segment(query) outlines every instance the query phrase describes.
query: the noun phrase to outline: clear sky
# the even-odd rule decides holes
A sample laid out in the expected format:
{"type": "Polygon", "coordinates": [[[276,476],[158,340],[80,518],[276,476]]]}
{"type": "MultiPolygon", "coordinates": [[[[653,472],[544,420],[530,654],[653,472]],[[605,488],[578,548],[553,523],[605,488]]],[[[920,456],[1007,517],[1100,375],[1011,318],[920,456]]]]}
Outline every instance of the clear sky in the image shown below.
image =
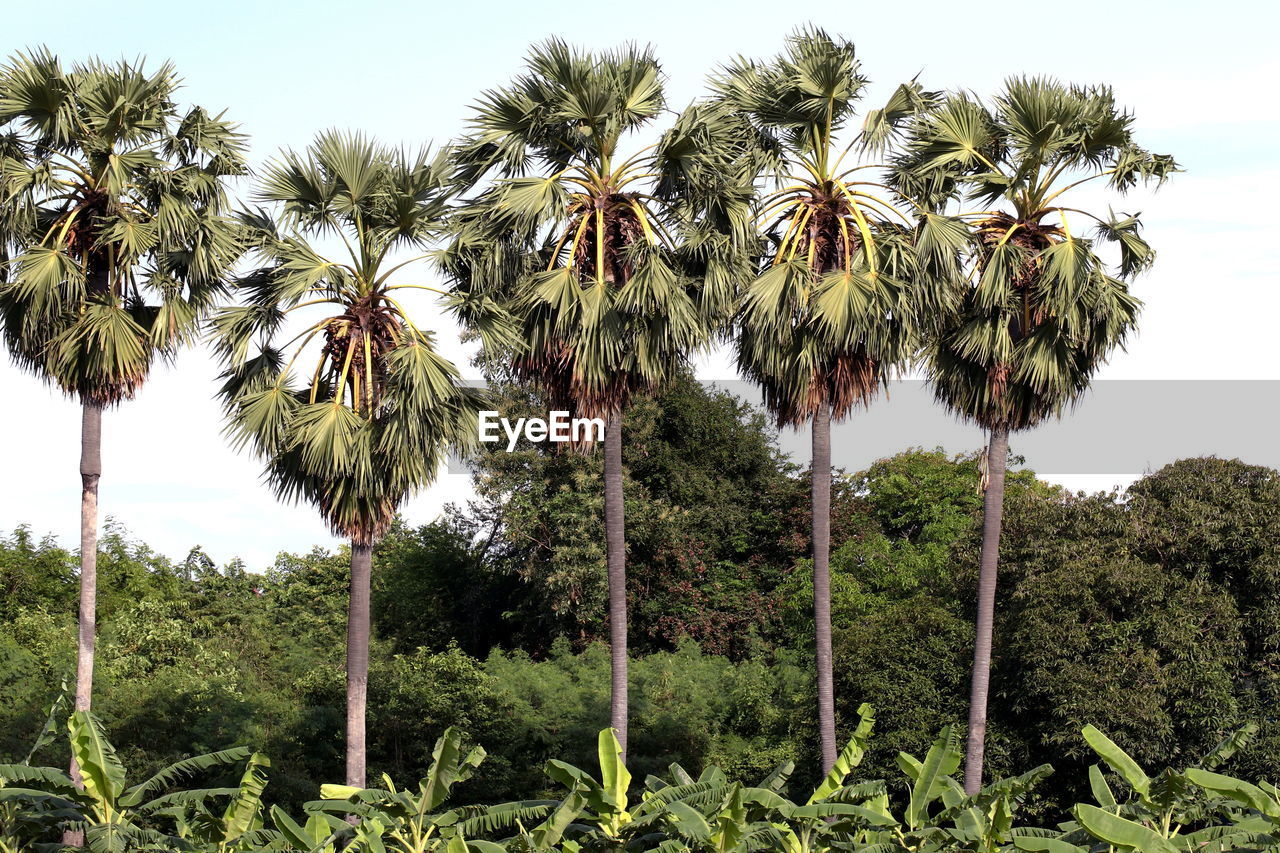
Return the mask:
{"type": "MultiPolygon", "coordinates": [[[[1156,269],[1135,286],[1146,305],[1139,337],[1102,374],[1123,379],[1280,379],[1275,322],[1280,306],[1274,202],[1280,195],[1280,101],[1275,97],[1277,5],[1269,2],[1118,2],[1100,5],[1056,4],[660,1],[626,4],[544,2],[241,2],[197,3],[64,0],[51,15],[34,8],[6,18],[0,51],[45,44],[69,61],[94,54],[174,60],[185,81],[183,100],[228,112],[252,136],[252,158],[259,163],[283,146],[304,146],[317,129],[358,127],[390,143],[420,144],[457,135],[476,95],[518,73],[528,44],[554,34],[584,46],[607,47],[627,40],[653,44],[663,64],[672,106],[697,96],[707,73],[733,55],[766,56],[776,53],[786,32],[808,22],[855,40],[872,85],[867,102],[875,105],[898,82],[919,73],[930,88],[964,87],[989,94],[1007,74],[1050,74],[1074,82],[1112,84],[1120,101],[1135,110],[1141,140],[1149,149],[1174,154],[1187,171],[1155,195],[1139,192],[1122,207],[1143,212],[1148,236],[1160,253],[1156,269]]],[[[239,553],[254,568],[266,567],[277,552],[333,542],[311,507],[281,507],[259,481],[259,466],[225,447],[212,394],[216,368],[199,349],[158,371],[137,400],[105,416],[101,508],[153,546],[177,559],[199,543],[220,563],[239,553]]],[[[0,439],[6,455],[0,499],[0,531],[25,523],[74,545],[78,523],[78,413],[75,406],[8,365],[0,363],[0,439]]],[[[451,474],[405,508],[410,522],[428,522],[447,501],[467,499],[467,477],[451,474]]],[[[425,325],[435,325],[447,354],[466,361],[452,326],[425,306],[425,325]]],[[[698,375],[711,380],[733,377],[724,353],[703,358],[698,375]]],[[[1127,469],[1107,476],[1066,480],[1072,486],[1106,486],[1139,472],[1127,469]]]]}

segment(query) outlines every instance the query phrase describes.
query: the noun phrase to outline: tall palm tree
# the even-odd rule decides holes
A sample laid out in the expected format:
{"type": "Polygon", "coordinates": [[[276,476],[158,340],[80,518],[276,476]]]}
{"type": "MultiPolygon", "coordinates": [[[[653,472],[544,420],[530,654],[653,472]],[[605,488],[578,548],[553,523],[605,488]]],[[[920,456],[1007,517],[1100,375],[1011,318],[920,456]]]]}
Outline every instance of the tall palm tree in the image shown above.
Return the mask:
{"type": "Polygon", "coordinates": [[[227,179],[244,173],[244,139],[229,122],[197,106],[182,112],[172,98],[180,82],[170,64],[148,71],[142,63],[91,61],[65,69],[57,57],[42,49],[13,56],[0,70],[0,191],[5,203],[0,222],[0,260],[5,261],[0,282],[0,308],[4,337],[15,362],[80,401],[82,407],[81,474],[81,569],[75,710],[88,710],[91,704],[96,620],[96,569],[102,414],[104,409],[132,398],[142,386],[158,356],[169,357],[190,340],[221,290],[224,274],[240,253],[234,222],[225,216],[227,179]]]}
{"type": "Polygon", "coordinates": [[[432,483],[449,448],[475,440],[477,393],[461,386],[456,368],[434,351],[432,336],[415,325],[402,301],[406,291],[434,289],[399,276],[427,259],[422,247],[439,226],[447,204],[444,161],[390,150],[358,135],[325,132],[302,154],[288,150],[266,168],[256,192],[258,200],[273,207],[243,214],[259,266],[235,282],[241,303],[220,312],[215,320],[217,346],[228,367],[221,392],[228,416],[228,431],[238,446],[249,445],[266,463],[267,478],[281,499],[312,502],[335,533],[351,540],[351,569],[347,648],[346,782],[362,788],[366,783],[365,739],[372,549],[408,496],[432,483]],[[413,258],[394,255],[400,249],[415,250],[413,258]]]}
{"type": "Polygon", "coordinates": [[[1079,400],[1097,369],[1134,328],[1141,303],[1129,292],[1129,281],[1152,264],[1154,253],[1141,236],[1138,215],[1104,215],[1071,205],[1071,195],[1104,182],[1106,190],[1122,194],[1140,182],[1163,182],[1177,167],[1171,157],[1151,154],[1134,142],[1131,115],[1117,107],[1109,88],[1069,86],[1046,78],[1015,78],[988,104],[964,92],[948,96],[935,108],[901,116],[902,152],[893,165],[890,182],[921,207],[920,230],[938,256],[951,255],[966,290],[958,313],[936,339],[928,355],[929,376],[938,399],[956,413],[988,431],[983,530],[965,776],[966,791],[976,793],[981,787],[1006,460],[1010,432],[1028,429],[1079,400]],[[1100,242],[1115,246],[1108,260],[1098,254],[1100,242]]]}
{"type": "Polygon", "coordinates": [[[629,48],[596,54],[580,52],[554,39],[532,50],[526,72],[507,88],[485,92],[476,108],[471,134],[459,144],[456,160],[462,185],[480,190],[458,214],[453,242],[440,259],[454,281],[460,312],[481,323],[501,310],[510,318],[505,342],[496,333],[490,351],[505,356],[515,374],[541,385],[553,405],[607,421],[604,444],[605,515],[612,687],[611,722],[625,753],[627,738],[627,633],[621,415],[634,395],[665,384],[692,351],[706,343],[730,309],[735,268],[746,229],[751,187],[734,163],[735,151],[717,131],[724,130],[712,109],[691,107],[656,143],[640,148],[632,139],[665,109],[660,67],[648,49],[629,48]]]}
{"type": "MultiPolygon", "coordinates": [[[[914,276],[911,222],[897,209],[892,194],[868,177],[872,165],[857,165],[848,156],[861,135],[847,134],[865,83],[853,44],[817,30],[802,30],[787,38],[785,52],[765,63],[739,59],[713,80],[714,99],[740,120],[768,189],[758,212],[757,228],[769,239],[758,269],[745,290],[736,322],[738,369],[762,388],[764,400],[782,426],[812,424],[812,545],[818,717],[823,769],[829,772],[836,759],[830,606],[829,539],[832,478],[830,426],[876,396],[883,380],[918,351],[922,324],[944,306],[948,288],[938,278],[914,276]]],[[[922,100],[929,96],[913,83],[899,89],[899,98],[922,100]]]]}

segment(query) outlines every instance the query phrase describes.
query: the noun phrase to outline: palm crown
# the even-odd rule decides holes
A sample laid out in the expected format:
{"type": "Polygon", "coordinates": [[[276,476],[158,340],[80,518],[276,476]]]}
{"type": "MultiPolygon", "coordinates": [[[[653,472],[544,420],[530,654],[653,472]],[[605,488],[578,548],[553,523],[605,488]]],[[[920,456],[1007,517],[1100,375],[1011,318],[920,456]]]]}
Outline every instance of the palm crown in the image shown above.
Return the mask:
{"type": "MultiPolygon", "coordinates": [[[[715,101],[733,112],[751,145],[755,169],[772,188],[758,210],[758,228],[769,239],[757,274],[745,289],[739,314],[738,367],[762,387],[766,402],[784,424],[803,424],[825,403],[837,419],[874,393],[883,377],[913,354],[921,326],[946,300],[946,287],[933,278],[914,278],[910,223],[897,208],[892,194],[869,178],[871,165],[856,165],[847,158],[861,140],[858,133],[842,145],[840,138],[853,119],[865,83],[851,43],[834,39],[819,29],[792,34],[785,52],[766,64],[741,59],[714,78],[715,101]]],[[[897,97],[920,102],[929,96],[913,83],[900,88],[897,97]]]]}
{"type": "Polygon", "coordinates": [[[931,348],[930,359],[936,393],[943,402],[988,428],[1025,429],[1077,399],[1106,355],[1132,331],[1140,305],[1127,283],[1152,263],[1155,254],[1141,236],[1139,215],[1099,214],[1068,205],[1072,190],[1105,180],[1106,188],[1122,194],[1140,182],[1162,181],[1177,168],[1171,157],[1151,154],[1133,141],[1131,115],[1117,108],[1109,88],[1068,86],[1046,79],[1016,78],[988,105],[965,93],[950,95],[934,109],[916,113],[904,123],[904,149],[893,165],[891,183],[922,206],[921,235],[932,256],[951,259],[956,276],[968,282],[959,317],[931,348]],[[1115,245],[1114,263],[1108,263],[1097,252],[1099,242],[1115,245]]]}
{"type": "Polygon", "coordinates": [[[131,397],[145,379],[156,355],[168,355],[191,336],[221,288],[224,274],[240,253],[234,229],[225,215],[227,178],[245,173],[243,139],[228,122],[197,107],[182,114],[172,99],[179,82],[170,64],[149,72],[140,64],[88,62],[65,70],[55,55],[38,51],[13,57],[0,71],[0,190],[6,200],[0,234],[6,262],[0,301],[6,341],[16,361],[90,403],[106,405],[131,397]]]}
{"type": "Polygon", "coordinates": [[[321,134],[305,153],[288,152],[266,169],[257,194],[261,201],[279,206],[279,226],[267,209],[242,215],[261,265],[237,281],[242,304],[223,310],[216,319],[219,349],[230,365],[222,392],[230,418],[230,432],[267,459],[270,482],[284,498],[304,498],[318,505],[334,531],[366,544],[387,530],[399,503],[411,492],[431,483],[449,445],[465,445],[475,433],[476,394],[460,385],[457,369],[434,351],[432,336],[414,325],[400,299],[403,290],[433,290],[417,282],[392,282],[394,273],[426,258],[420,248],[439,226],[448,201],[443,160],[389,150],[361,137],[330,132],[321,134]],[[311,312],[301,331],[279,344],[292,313],[311,312]],[[337,260],[326,255],[312,241],[327,236],[343,248],[337,260]],[[392,262],[392,252],[405,247],[419,249],[417,257],[392,262]],[[306,370],[295,376],[295,366],[304,355],[311,359],[306,370]]]}
{"type": "MultiPolygon", "coordinates": [[[[632,392],[662,383],[690,350],[706,342],[730,309],[735,264],[739,264],[751,188],[734,167],[734,151],[714,110],[694,107],[681,116],[657,143],[625,154],[633,134],[650,124],[664,109],[661,72],[650,51],[633,48],[599,54],[580,53],[554,39],[532,51],[528,72],[508,88],[485,93],[478,105],[472,133],[458,146],[458,178],[469,187],[488,177],[492,182],[457,216],[454,241],[441,256],[464,314],[473,306],[501,306],[511,320],[506,346],[513,348],[516,374],[539,380],[555,401],[596,416],[617,412],[632,392]]],[[[488,324],[476,317],[483,334],[488,324]]]]}

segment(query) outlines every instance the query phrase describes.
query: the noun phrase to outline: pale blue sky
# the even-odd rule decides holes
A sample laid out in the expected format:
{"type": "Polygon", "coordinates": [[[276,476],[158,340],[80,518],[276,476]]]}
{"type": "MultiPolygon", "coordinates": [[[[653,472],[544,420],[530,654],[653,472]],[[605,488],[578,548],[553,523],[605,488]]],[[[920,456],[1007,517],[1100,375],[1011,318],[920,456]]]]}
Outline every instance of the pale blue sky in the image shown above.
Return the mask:
{"type": "Polygon", "coordinates": [[[582,45],[612,45],[626,40],[655,44],[669,78],[670,100],[677,106],[698,93],[705,73],[736,53],[755,56],[773,53],[785,32],[808,21],[854,39],[873,82],[888,84],[922,71],[927,85],[988,91],[1009,73],[1047,73],[1075,81],[1111,82],[1129,103],[1159,93],[1161,110],[1176,103],[1207,132],[1188,127],[1148,134],[1154,142],[1179,143],[1179,157],[1195,163],[1199,153],[1255,157],[1271,139],[1228,142],[1209,129],[1258,119],[1244,113],[1247,100],[1265,101],[1271,80],[1242,80],[1237,74],[1270,64],[1280,10],[1269,2],[1121,2],[1093,5],[1019,4],[800,2],[699,3],[694,0],[614,4],[487,2],[242,2],[201,3],[121,2],[110,4],[72,0],[59,4],[55,24],[38,14],[9,17],[1,46],[8,50],[42,42],[69,59],[91,53],[173,59],[187,82],[187,98],[214,108],[225,107],[253,134],[257,155],[304,140],[312,130],[329,126],[359,127],[393,142],[448,138],[458,129],[476,92],[510,79],[530,42],[555,34],[582,45]]]}
{"type": "MultiPolygon", "coordinates": [[[[1273,205],[1280,192],[1280,109],[1275,98],[1277,5],[1263,2],[1058,4],[789,2],[584,4],[580,2],[165,3],[68,0],[44,15],[37,6],[8,17],[0,42],[2,53],[44,43],[70,61],[90,54],[173,59],[186,82],[182,100],[227,111],[252,137],[253,158],[260,162],[282,145],[303,146],[319,128],[360,128],[389,142],[416,144],[457,134],[476,94],[518,73],[527,45],[554,33],[583,46],[610,46],[627,40],[654,44],[668,77],[669,102],[676,108],[699,93],[705,74],[732,55],[770,56],[793,27],[810,22],[855,40],[873,86],[868,100],[874,104],[896,83],[917,73],[933,89],[963,86],[988,94],[1006,74],[1050,74],[1079,83],[1112,83],[1120,100],[1134,109],[1142,142],[1152,149],[1173,154],[1189,170],[1154,197],[1140,193],[1126,208],[1144,210],[1148,236],[1161,253],[1157,268],[1135,288],[1147,304],[1139,339],[1103,374],[1113,378],[1280,378],[1273,319],[1280,310],[1273,205]],[[1203,237],[1234,244],[1231,253],[1210,251],[1203,237]]],[[[257,569],[277,551],[331,541],[310,507],[281,508],[257,482],[257,464],[232,454],[221,441],[209,358],[197,350],[157,374],[138,400],[106,418],[102,508],[174,558],[199,543],[221,562],[239,552],[257,569]]],[[[0,491],[0,531],[22,522],[73,540],[78,525],[77,416],[74,407],[7,365],[0,365],[0,443],[23,449],[5,462],[12,484],[0,491]]],[[[446,500],[466,499],[466,477],[448,476],[406,509],[412,522],[428,521],[446,500]]],[[[1135,460],[1132,469],[1071,485],[1109,485],[1168,459],[1135,460]]],[[[714,379],[732,376],[723,353],[702,360],[699,375],[714,379]]],[[[451,356],[465,358],[448,324],[436,323],[451,356]]]]}

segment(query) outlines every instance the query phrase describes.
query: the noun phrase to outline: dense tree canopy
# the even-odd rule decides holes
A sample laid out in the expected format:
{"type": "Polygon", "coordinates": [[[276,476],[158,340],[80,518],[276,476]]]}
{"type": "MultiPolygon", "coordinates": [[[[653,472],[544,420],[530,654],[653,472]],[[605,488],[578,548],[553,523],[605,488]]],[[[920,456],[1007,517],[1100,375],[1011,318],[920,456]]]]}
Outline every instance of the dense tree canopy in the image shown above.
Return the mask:
{"type": "MultiPolygon", "coordinates": [[[[1076,796],[1092,758],[1078,732],[1092,722],[1145,765],[1184,762],[1246,720],[1262,726],[1251,747],[1232,760],[1243,775],[1263,775],[1280,762],[1274,632],[1267,625],[1280,600],[1276,569],[1280,540],[1276,471],[1209,457],[1178,462],[1139,480],[1124,493],[1069,495],[1020,468],[1009,475],[1006,606],[996,621],[995,665],[1001,689],[992,702],[988,763],[994,777],[1047,761],[1059,768],[1029,805],[1044,815],[1076,796]]],[[[450,723],[464,727],[492,756],[468,785],[474,800],[534,795],[547,783],[536,769],[550,756],[582,764],[608,707],[608,657],[599,609],[568,604],[604,596],[598,460],[529,445],[476,461],[478,500],[423,528],[398,523],[375,551],[369,766],[407,780],[425,771],[428,744],[450,723]]],[[[713,761],[750,777],[800,755],[799,778],[813,779],[817,767],[812,672],[805,662],[812,631],[806,537],[807,477],[785,459],[759,414],[733,397],[685,379],[661,397],[639,400],[629,413],[626,498],[637,532],[632,544],[634,637],[632,766],[636,773],[661,772],[673,759],[695,768],[713,761]]],[[[342,642],[348,560],[344,553],[281,554],[271,567],[216,566],[197,548],[179,562],[161,557],[110,524],[100,554],[103,626],[99,710],[131,765],[146,769],[197,752],[245,742],[273,756],[271,800],[301,802],[341,772],[342,642]]],[[[863,767],[867,778],[894,777],[898,749],[922,753],[943,724],[961,721],[965,712],[980,512],[978,459],[914,449],[837,478],[833,511],[833,622],[840,731],[848,731],[863,700],[875,702],[878,729],[863,767]]],[[[74,555],[24,527],[0,540],[0,760],[24,758],[73,659],[74,555]]],[[[506,386],[501,406],[514,414],[536,405],[528,389],[506,386]]]]}

